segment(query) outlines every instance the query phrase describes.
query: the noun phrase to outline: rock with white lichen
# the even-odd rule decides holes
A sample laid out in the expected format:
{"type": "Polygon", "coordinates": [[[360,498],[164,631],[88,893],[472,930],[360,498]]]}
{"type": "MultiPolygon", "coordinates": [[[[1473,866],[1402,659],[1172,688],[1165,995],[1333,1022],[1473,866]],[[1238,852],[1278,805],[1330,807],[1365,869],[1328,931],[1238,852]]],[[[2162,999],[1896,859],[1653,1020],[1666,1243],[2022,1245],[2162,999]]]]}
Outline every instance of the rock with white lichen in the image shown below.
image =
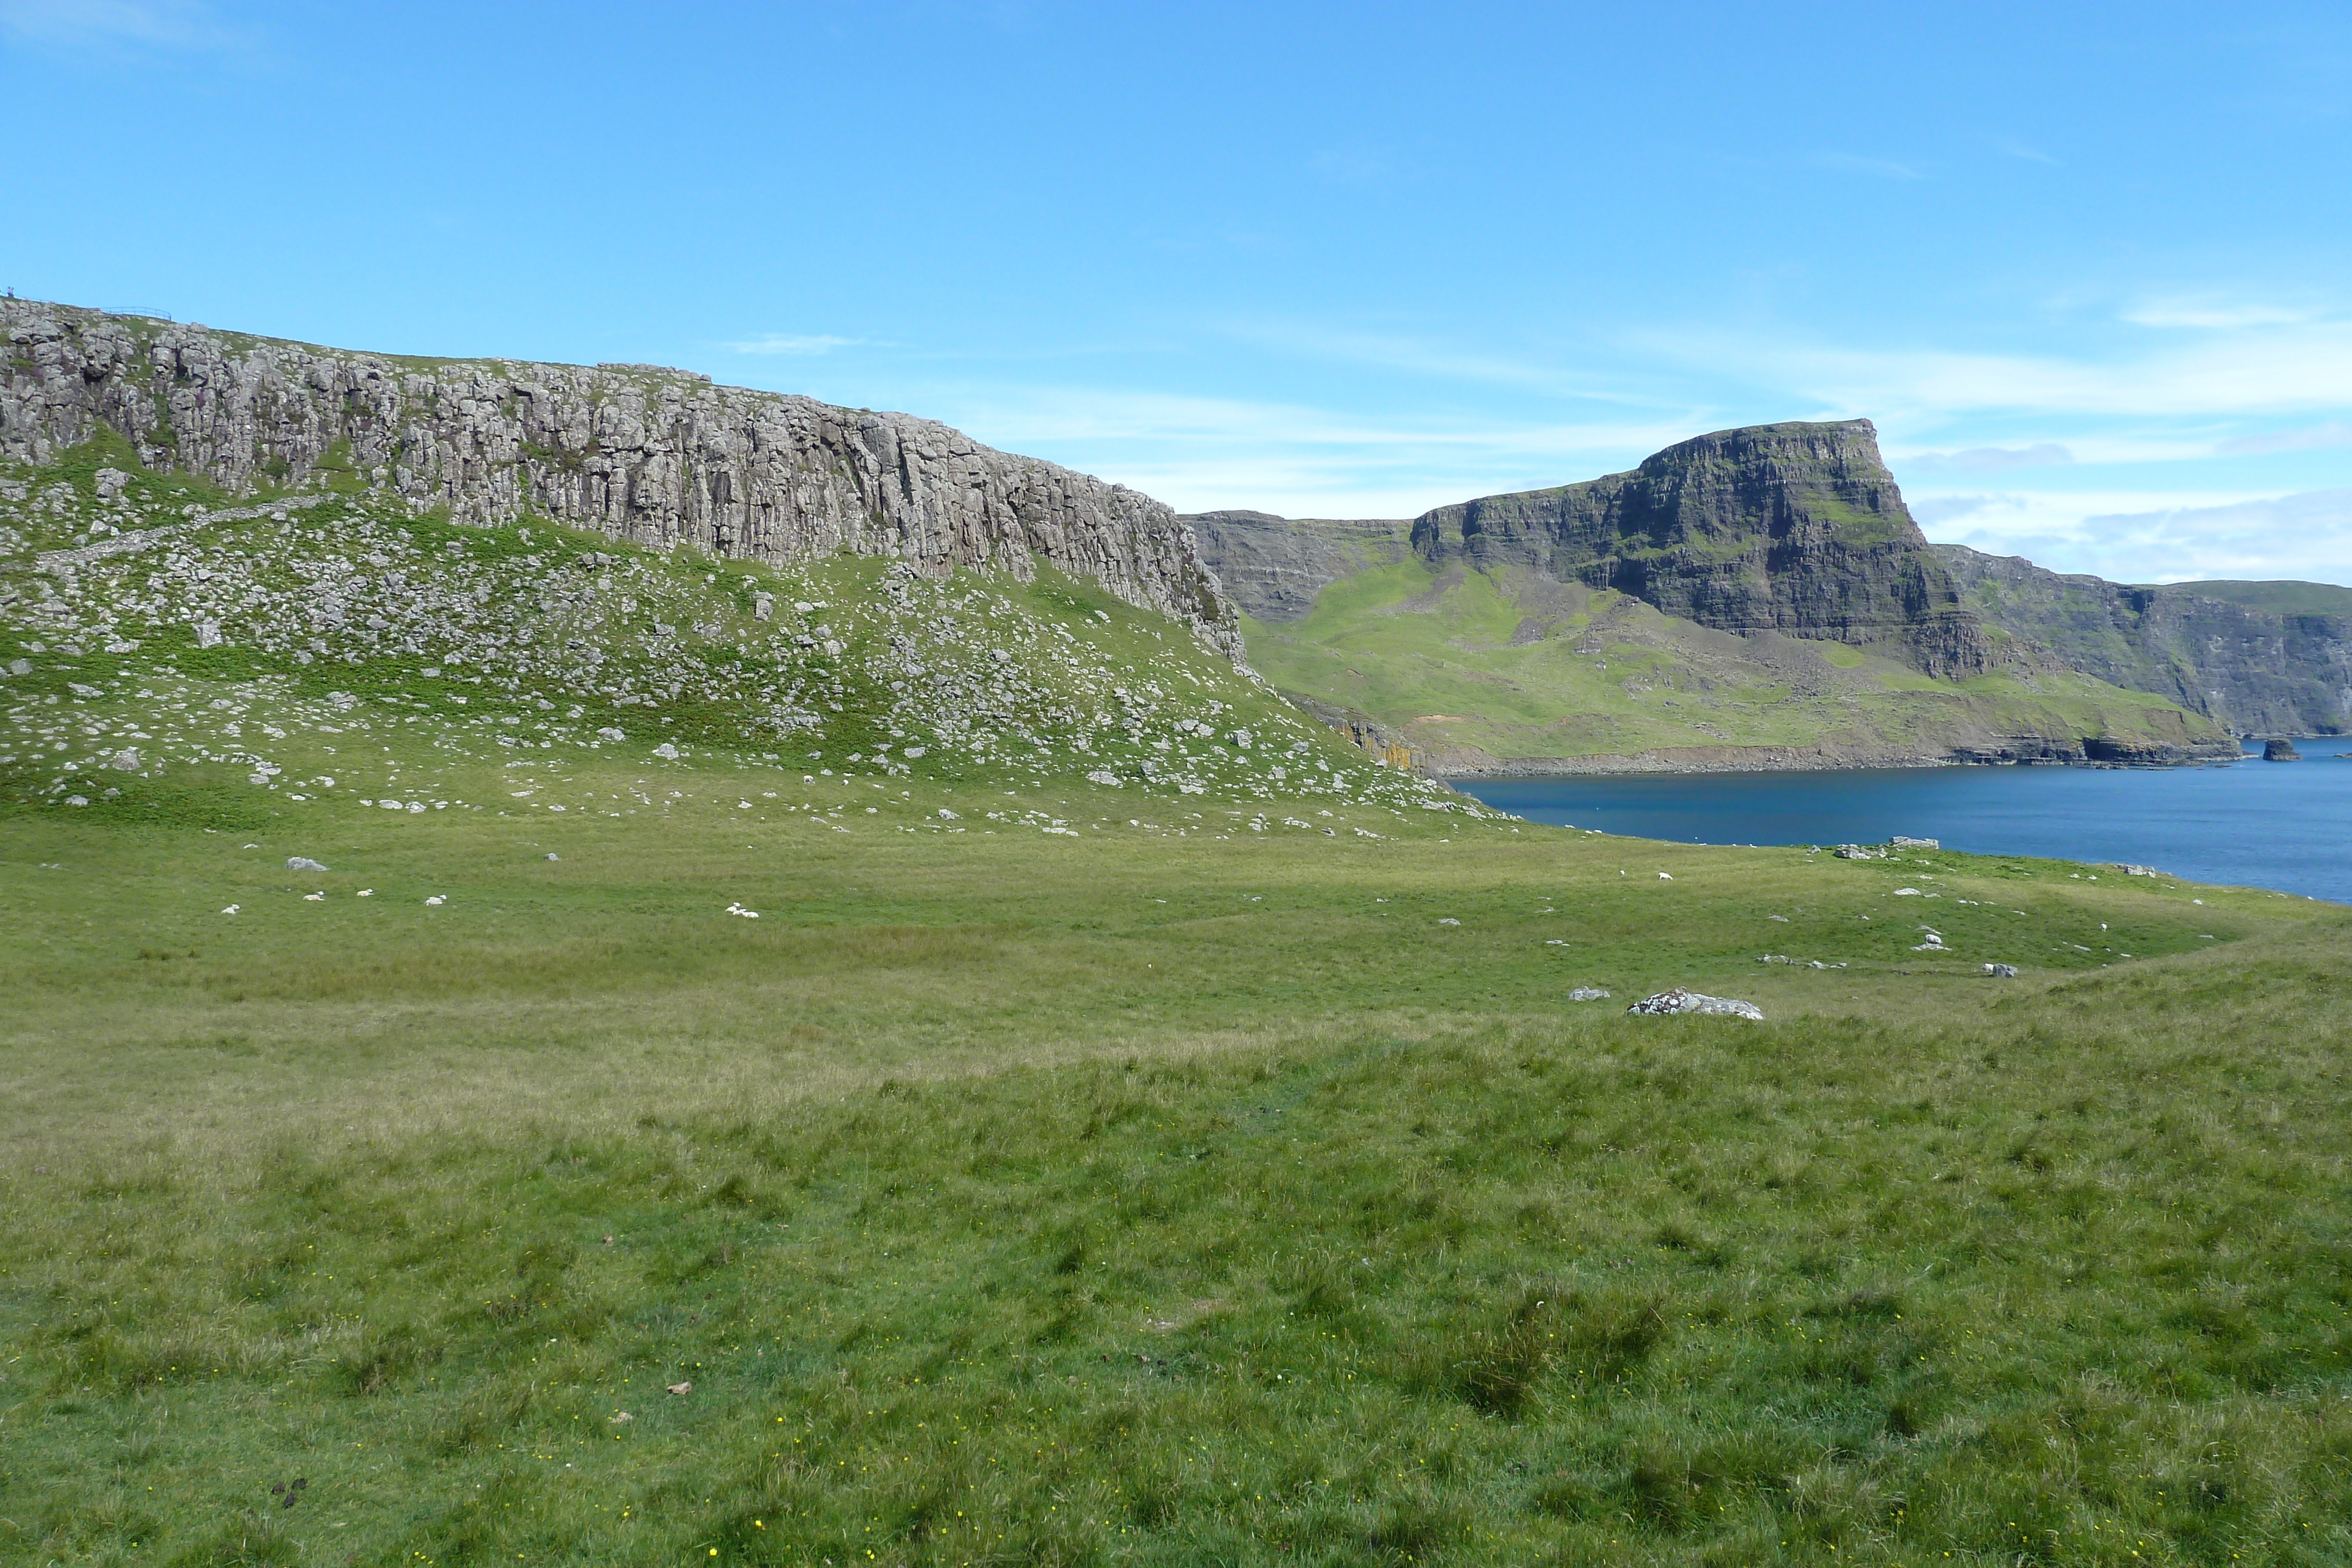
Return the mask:
{"type": "Polygon", "coordinates": [[[1689,1014],[1734,1017],[1760,1021],[1765,1017],[1756,1005],[1741,999],[1717,998],[1678,988],[1644,998],[1630,1006],[1627,1013],[1657,1016],[1689,1014]]]}

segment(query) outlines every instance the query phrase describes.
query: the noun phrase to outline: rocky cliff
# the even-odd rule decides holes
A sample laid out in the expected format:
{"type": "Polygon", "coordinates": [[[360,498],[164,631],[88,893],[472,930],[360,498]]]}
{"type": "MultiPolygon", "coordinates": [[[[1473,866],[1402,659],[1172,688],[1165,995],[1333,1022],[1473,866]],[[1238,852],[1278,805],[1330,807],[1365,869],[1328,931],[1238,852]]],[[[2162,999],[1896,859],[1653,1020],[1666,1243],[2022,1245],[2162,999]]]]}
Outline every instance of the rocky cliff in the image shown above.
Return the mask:
{"type": "Polygon", "coordinates": [[[1775,424],[1703,435],[1656,454],[1633,471],[1552,489],[1481,498],[1429,511],[1412,522],[1285,520],[1259,512],[1223,511],[1188,518],[1209,562],[1249,616],[1252,661],[1285,693],[1372,753],[1448,775],[1896,765],[1945,762],[2152,764],[2236,757],[2235,744],[2204,717],[2072,669],[2038,643],[1986,624],[1908,514],[1867,422],[1775,424]]]}
{"type": "Polygon", "coordinates": [[[1168,507],[1139,493],[1045,463],[993,451],[943,425],[908,416],[833,407],[805,398],[713,385],[706,377],[656,367],[428,360],[345,351],[12,298],[0,303],[8,356],[0,372],[0,460],[38,464],[108,428],[136,444],[142,464],[197,474],[235,492],[305,487],[333,476],[487,527],[534,513],[628,541],[791,564],[842,552],[898,558],[932,577],[958,567],[996,567],[1025,580],[1035,560],[1099,581],[1124,601],[1185,619],[1211,645],[1239,657],[1234,612],[1187,529],[1168,507]]]}
{"type": "Polygon", "coordinates": [[[1970,601],[1991,624],[2052,649],[2068,664],[2114,685],[2164,696],[2243,735],[2303,735],[2352,731],[2352,591],[2300,584],[2182,584],[2157,587],[2119,585],[2093,576],[2055,573],[2018,557],[1994,557],[1955,544],[1930,547],[1970,601]]]}
{"type": "Polygon", "coordinates": [[[1412,523],[1406,519],[1288,519],[1252,510],[1226,510],[1184,517],[1205,557],[1243,613],[1263,622],[1286,622],[1302,618],[1311,610],[1317,594],[1328,583],[1371,567],[1397,564],[1406,557],[1412,523]]]}
{"type": "Polygon", "coordinates": [[[1713,433],[1666,448],[1632,471],[1546,490],[1485,497],[1426,512],[1412,525],[1412,548],[1434,564],[1459,558],[1477,569],[1524,565],[1562,581],[1622,591],[1678,617],[1727,632],[1777,631],[1786,635],[1886,649],[1932,675],[1981,673],[1990,662],[1983,628],[1920,533],[1878,453],[1874,425],[1861,420],[1830,423],[1790,423],[1713,433]]]}

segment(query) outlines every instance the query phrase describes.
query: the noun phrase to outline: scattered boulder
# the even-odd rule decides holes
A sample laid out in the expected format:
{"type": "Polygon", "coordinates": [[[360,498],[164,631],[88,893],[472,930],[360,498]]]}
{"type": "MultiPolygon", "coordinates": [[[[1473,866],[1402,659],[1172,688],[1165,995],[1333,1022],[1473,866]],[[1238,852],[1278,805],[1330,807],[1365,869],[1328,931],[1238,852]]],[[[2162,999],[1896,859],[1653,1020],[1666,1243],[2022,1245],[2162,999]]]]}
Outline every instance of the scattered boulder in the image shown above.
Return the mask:
{"type": "Polygon", "coordinates": [[[2000,978],[2016,978],[2020,972],[2016,966],[2001,963],[1987,963],[1982,966],[1983,973],[1989,977],[2000,978]]]}
{"type": "Polygon", "coordinates": [[[1886,851],[1881,848],[1851,844],[1844,844],[1836,847],[1833,852],[1835,857],[1845,860],[1871,860],[1886,858],[1886,851]]]}
{"type": "Polygon", "coordinates": [[[1629,1014],[1655,1015],[1697,1014],[1735,1017],[1759,1021],[1765,1017],[1757,1006],[1745,1000],[1713,997],[1677,988],[1640,999],[1627,1009],[1629,1014]]]}
{"type": "Polygon", "coordinates": [[[1912,849],[1940,850],[1940,840],[1930,838],[1916,838],[1895,834],[1890,841],[1890,847],[1895,849],[1912,849]]]}
{"type": "Polygon", "coordinates": [[[1610,999],[1612,994],[1607,989],[1590,987],[1578,987],[1569,992],[1567,999],[1572,1002],[1583,1002],[1606,999],[1610,999]]]}
{"type": "Polygon", "coordinates": [[[287,870],[327,873],[331,869],[311,858],[297,856],[289,858],[287,863],[287,870]]]}

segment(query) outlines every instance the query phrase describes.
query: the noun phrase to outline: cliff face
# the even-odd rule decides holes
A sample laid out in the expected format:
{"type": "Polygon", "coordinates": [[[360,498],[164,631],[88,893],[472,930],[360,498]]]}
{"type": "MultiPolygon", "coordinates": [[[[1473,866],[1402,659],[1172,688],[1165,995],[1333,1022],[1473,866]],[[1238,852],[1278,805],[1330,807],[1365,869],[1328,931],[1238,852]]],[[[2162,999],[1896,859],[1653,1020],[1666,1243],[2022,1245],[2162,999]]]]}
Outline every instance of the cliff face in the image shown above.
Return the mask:
{"type": "Polygon", "coordinates": [[[2307,585],[2182,584],[2161,587],[2121,586],[2093,576],[2055,573],[2020,558],[1990,556],[1958,545],[1931,547],[1975,606],[1993,625],[2051,648],[2070,664],[2113,685],[2162,695],[2242,734],[2301,735],[2352,731],[2352,614],[2284,612],[2243,601],[2263,587],[2294,590],[2307,585]]]}
{"type": "Polygon", "coordinates": [[[2236,757],[2236,745],[2204,717],[2071,669],[2036,643],[1988,627],[1911,519],[1866,422],[1780,424],[1706,435],[1660,452],[1633,471],[1554,489],[1483,498],[1429,511],[1410,524],[1281,519],[1258,512],[1218,512],[1190,518],[1207,559],[1250,616],[1252,658],[1275,685],[1366,749],[1408,766],[1456,775],[2006,762],[2130,765],[2236,757]]]}
{"type": "Polygon", "coordinates": [[[1410,520],[1286,519],[1257,511],[1228,510],[1183,517],[1223,585],[1243,612],[1263,622],[1286,622],[1305,617],[1324,585],[1368,568],[1395,564],[1406,558],[1410,520]]]}
{"type": "Polygon", "coordinates": [[[12,298],[0,304],[8,357],[0,371],[0,458],[39,463],[107,428],[134,443],[145,465],[198,473],[232,490],[309,483],[329,470],[484,527],[534,512],[618,538],[786,563],[848,552],[901,559],[929,576],[961,566],[1002,568],[1026,580],[1036,559],[1099,581],[1122,599],[1187,620],[1210,645],[1239,657],[1235,613],[1185,526],[1161,502],[1047,463],[993,451],[943,425],[905,415],[840,409],[799,397],[712,385],[707,378],[656,367],[435,361],[354,353],[12,298]]]}
{"type": "Polygon", "coordinates": [[[1728,632],[1775,630],[1788,635],[1886,648],[1931,674],[1962,676],[1982,672],[1990,663],[1982,627],[1907,513],[1867,420],[1831,423],[1785,423],[1714,433],[1664,449],[1633,471],[1547,490],[1486,497],[1426,512],[1412,526],[1412,548],[1434,564],[1460,557],[1475,568],[1523,565],[1564,581],[1617,590],[1679,617],[1728,632]]]}

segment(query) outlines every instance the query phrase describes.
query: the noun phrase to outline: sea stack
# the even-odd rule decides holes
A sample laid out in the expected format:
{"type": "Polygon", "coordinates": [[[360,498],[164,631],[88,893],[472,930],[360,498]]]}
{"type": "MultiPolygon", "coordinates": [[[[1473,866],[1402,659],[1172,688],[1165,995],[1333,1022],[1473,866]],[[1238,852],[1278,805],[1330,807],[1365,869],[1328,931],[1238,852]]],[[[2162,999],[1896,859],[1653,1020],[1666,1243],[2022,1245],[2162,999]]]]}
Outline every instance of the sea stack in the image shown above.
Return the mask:
{"type": "Polygon", "coordinates": [[[2264,761],[2289,762],[2302,759],[2290,738],[2280,737],[2265,740],[2263,757],[2264,761]]]}

